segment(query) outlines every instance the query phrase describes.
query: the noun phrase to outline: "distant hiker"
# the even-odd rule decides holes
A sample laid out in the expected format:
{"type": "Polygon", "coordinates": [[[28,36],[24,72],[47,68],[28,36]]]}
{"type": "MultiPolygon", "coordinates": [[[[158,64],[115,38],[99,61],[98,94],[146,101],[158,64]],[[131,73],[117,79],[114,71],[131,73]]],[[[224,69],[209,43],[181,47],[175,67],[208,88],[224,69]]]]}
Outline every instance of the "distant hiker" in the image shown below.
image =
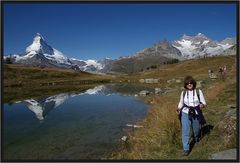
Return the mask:
{"type": "Polygon", "coordinates": [[[223,68],[221,67],[220,66],[219,71],[220,75],[223,76],[223,68]]]}
{"type": "Polygon", "coordinates": [[[225,65],[223,69],[223,74],[224,78],[226,78],[227,72],[227,66],[225,65]]]}
{"type": "Polygon", "coordinates": [[[202,92],[200,89],[196,90],[196,81],[190,76],[186,76],[184,82],[184,86],[185,90],[183,91],[182,91],[177,111],[179,115],[179,118],[181,122],[182,130],[182,140],[184,156],[187,156],[190,152],[190,127],[192,127],[194,135],[194,141],[195,143],[199,141],[201,137],[201,128],[202,126],[205,122],[201,109],[205,107],[206,106],[206,102],[202,92]]]}
{"type": "Polygon", "coordinates": [[[209,77],[211,78],[213,73],[213,70],[209,69],[208,72],[209,77]]]}
{"type": "Polygon", "coordinates": [[[211,77],[211,69],[209,69],[208,72],[209,77],[211,77]]]}

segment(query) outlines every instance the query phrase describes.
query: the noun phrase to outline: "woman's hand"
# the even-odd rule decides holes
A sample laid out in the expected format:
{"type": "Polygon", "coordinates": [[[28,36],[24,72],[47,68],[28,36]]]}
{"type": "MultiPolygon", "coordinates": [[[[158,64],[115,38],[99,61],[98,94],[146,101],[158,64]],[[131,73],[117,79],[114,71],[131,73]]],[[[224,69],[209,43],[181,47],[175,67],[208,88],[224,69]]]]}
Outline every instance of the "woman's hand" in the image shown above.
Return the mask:
{"type": "Polygon", "coordinates": [[[199,106],[201,109],[205,107],[204,104],[200,103],[199,106]]]}
{"type": "Polygon", "coordinates": [[[180,112],[180,109],[178,107],[176,110],[177,114],[181,113],[180,112]]]}

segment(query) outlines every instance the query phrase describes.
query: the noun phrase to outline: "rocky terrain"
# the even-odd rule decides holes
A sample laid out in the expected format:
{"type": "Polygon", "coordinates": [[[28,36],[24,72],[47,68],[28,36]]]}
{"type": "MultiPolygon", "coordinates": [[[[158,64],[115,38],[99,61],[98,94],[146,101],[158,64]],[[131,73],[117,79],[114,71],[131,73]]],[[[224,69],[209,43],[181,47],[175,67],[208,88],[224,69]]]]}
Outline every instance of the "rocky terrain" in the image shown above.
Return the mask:
{"type": "Polygon", "coordinates": [[[22,64],[30,66],[45,67],[55,67],[59,68],[79,70],[94,73],[133,73],[156,68],[163,64],[175,63],[182,60],[186,60],[190,59],[199,58],[209,57],[219,55],[236,55],[236,39],[232,38],[227,38],[220,42],[214,41],[203,34],[199,33],[195,36],[190,36],[184,35],[178,40],[171,42],[164,40],[154,44],[152,47],[142,49],[131,55],[127,57],[120,57],[116,59],[105,58],[100,60],[92,60],[94,59],[83,60],[76,58],[69,58],[63,54],[63,53],[47,44],[46,40],[45,40],[41,34],[37,33],[33,40],[32,44],[27,47],[25,51],[21,54],[17,54],[5,55],[4,59],[6,63],[13,63],[22,64]]]}

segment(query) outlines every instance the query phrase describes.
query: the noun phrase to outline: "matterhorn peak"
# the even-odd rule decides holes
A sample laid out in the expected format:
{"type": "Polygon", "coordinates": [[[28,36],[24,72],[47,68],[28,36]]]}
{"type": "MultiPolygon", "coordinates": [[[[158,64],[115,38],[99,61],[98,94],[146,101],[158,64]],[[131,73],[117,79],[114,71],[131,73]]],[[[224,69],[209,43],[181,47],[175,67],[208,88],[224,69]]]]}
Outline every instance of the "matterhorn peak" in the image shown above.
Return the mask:
{"type": "Polygon", "coordinates": [[[36,33],[31,44],[26,48],[26,50],[25,54],[22,55],[17,58],[16,57],[16,62],[24,64],[29,64],[29,65],[33,64],[35,66],[47,66],[52,67],[71,68],[71,63],[67,57],[65,57],[63,53],[54,48],[47,44],[43,37],[40,33],[36,33]]]}
{"type": "Polygon", "coordinates": [[[45,41],[41,34],[40,33],[36,33],[36,36],[34,37],[33,42],[40,44],[41,44],[45,41]]]}
{"type": "Polygon", "coordinates": [[[41,34],[40,33],[36,33],[36,36],[40,36],[41,38],[41,34]]]}
{"type": "Polygon", "coordinates": [[[33,53],[37,54],[35,53],[40,53],[44,54],[45,53],[49,54],[53,54],[53,50],[51,46],[50,48],[49,44],[48,46],[44,39],[40,33],[36,33],[36,35],[33,40],[32,44],[26,48],[26,53],[30,53],[29,52],[33,53]]]}
{"type": "Polygon", "coordinates": [[[36,34],[35,38],[39,38],[44,40],[43,36],[39,33],[36,33],[36,34]]]}

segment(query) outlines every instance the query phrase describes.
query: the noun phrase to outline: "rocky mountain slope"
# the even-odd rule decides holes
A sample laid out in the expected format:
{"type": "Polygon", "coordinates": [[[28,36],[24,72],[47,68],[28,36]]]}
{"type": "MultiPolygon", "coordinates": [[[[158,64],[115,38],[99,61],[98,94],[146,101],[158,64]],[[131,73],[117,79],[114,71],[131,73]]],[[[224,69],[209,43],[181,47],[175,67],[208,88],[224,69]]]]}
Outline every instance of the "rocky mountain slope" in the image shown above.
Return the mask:
{"type": "Polygon", "coordinates": [[[184,60],[189,59],[206,57],[218,55],[232,55],[236,54],[236,45],[234,49],[234,46],[236,43],[236,39],[231,38],[227,38],[220,42],[214,41],[203,34],[199,33],[195,36],[191,36],[183,35],[180,39],[173,42],[170,42],[166,40],[161,41],[155,44],[151,47],[143,49],[128,57],[121,57],[114,60],[107,58],[100,60],[94,60],[90,59],[85,61],[80,59],[73,58],[69,58],[57,49],[51,47],[39,33],[37,33],[33,40],[32,44],[28,46],[23,54],[16,54],[9,56],[4,56],[5,61],[10,58],[10,62],[17,63],[31,66],[46,67],[55,67],[69,69],[80,70],[93,73],[132,73],[142,71],[146,69],[156,68],[158,66],[162,64],[175,62],[179,60],[184,60]]]}
{"type": "Polygon", "coordinates": [[[211,56],[220,55],[221,55],[222,52],[236,44],[236,40],[231,38],[227,38],[220,42],[214,41],[203,34],[202,33],[198,33],[197,35],[193,37],[185,35],[179,40],[173,42],[173,46],[180,50],[182,54],[182,57],[186,59],[198,58],[211,56]]]}
{"type": "Polygon", "coordinates": [[[138,52],[131,57],[119,59],[113,63],[111,70],[111,71],[115,72],[119,72],[130,73],[137,72],[156,67],[158,65],[163,64],[170,61],[174,59],[180,59],[182,58],[181,53],[178,49],[174,47],[171,43],[165,40],[161,42],[160,42],[152,47],[148,48],[146,48],[138,52]]]}
{"type": "Polygon", "coordinates": [[[173,63],[179,60],[184,60],[196,58],[200,58],[221,55],[236,55],[236,46],[234,49],[234,45],[236,45],[236,40],[232,38],[227,38],[220,42],[214,41],[203,34],[199,32],[196,36],[190,37],[192,36],[183,35],[181,39],[176,41],[172,42],[165,40],[155,44],[152,47],[141,50],[130,57],[119,59],[113,63],[111,70],[115,72],[133,73],[152,68],[165,63],[173,63]]]}

